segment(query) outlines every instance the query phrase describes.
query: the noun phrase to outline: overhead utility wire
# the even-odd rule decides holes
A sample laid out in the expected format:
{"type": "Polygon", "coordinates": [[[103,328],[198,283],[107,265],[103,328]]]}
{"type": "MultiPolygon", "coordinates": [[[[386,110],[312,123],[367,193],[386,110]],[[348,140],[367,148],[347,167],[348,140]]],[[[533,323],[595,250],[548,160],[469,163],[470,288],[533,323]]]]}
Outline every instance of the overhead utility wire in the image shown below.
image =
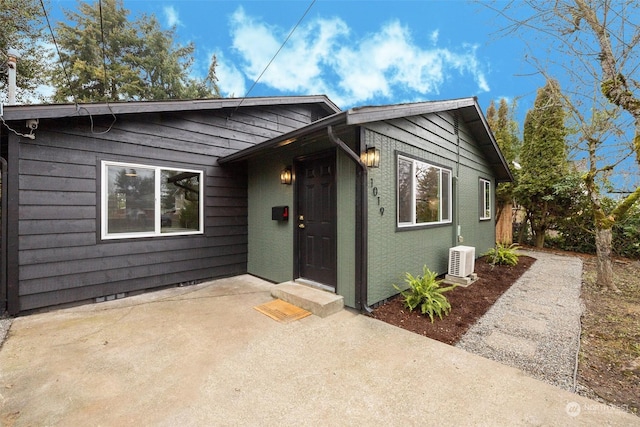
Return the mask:
{"type": "Polygon", "coordinates": [[[100,24],[101,40],[102,60],[104,76],[104,93],[105,101],[110,112],[113,118],[113,120],[106,130],[101,132],[95,132],[94,127],[93,118],[89,112],[89,116],[91,123],[91,134],[104,134],[110,131],[117,119],[115,114],[113,112],[109,103],[109,97],[108,93],[109,85],[109,81],[107,73],[106,56],[105,44],[104,29],[103,21],[102,4],[102,0],[98,0],[99,8],[100,24]]]}
{"type": "MultiPolygon", "coordinates": [[[[18,136],[19,136],[31,139],[35,139],[35,135],[33,133],[33,128],[28,135],[17,131],[9,126],[4,119],[3,114],[3,110],[1,102],[0,104],[0,120],[5,127],[12,132],[18,136]]],[[[48,25],[51,30],[48,17],[44,8],[43,0],[40,0],[48,25]]],[[[54,37],[54,44],[56,44],[56,48],[57,50],[57,45],[54,37]]],[[[2,54],[8,57],[3,51],[2,54]]],[[[64,64],[63,67],[64,70],[64,64]]],[[[65,72],[66,75],[66,69],[65,72]]],[[[52,35],[53,37],[53,32],[52,35]]]]}
{"type": "Polygon", "coordinates": [[[107,95],[107,91],[109,87],[109,82],[107,74],[106,55],[105,47],[104,28],[103,21],[102,4],[102,0],[99,0],[99,11],[100,21],[101,43],[102,57],[102,61],[104,76],[104,91],[103,95],[105,96],[105,100],[108,102],[109,96],[107,95]]]}
{"type": "MultiPolygon", "coordinates": [[[[69,90],[78,114],[83,109],[87,114],[90,121],[90,129],[92,134],[103,134],[109,132],[116,120],[116,117],[107,101],[107,105],[114,119],[108,128],[108,129],[102,132],[94,132],[94,123],[92,115],[88,109],[79,105],[77,98],[73,90],[73,86],[69,74],[68,74],[57,42],[43,0],[39,0],[53,41],[58,55],[59,60],[69,86],[69,90]]],[[[101,0],[99,1],[100,21],[102,41],[103,59],[103,66],[105,69],[105,83],[106,81],[106,67],[104,45],[104,38],[101,0]]]]}
{"type": "Polygon", "coordinates": [[[59,47],[52,28],[50,22],[43,0],[39,0],[51,35],[58,55],[59,60],[68,83],[69,83],[69,88],[75,105],[78,105],[77,99],[74,92],[69,75],[67,72],[64,62],[61,55],[59,47]]]}
{"type": "Polygon", "coordinates": [[[288,35],[279,48],[268,63],[263,70],[243,97],[232,113],[231,116],[237,111],[240,106],[248,96],[250,92],[251,92],[267,70],[284,47],[293,34],[304,19],[314,4],[315,4],[316,0],[312,0],[307,8],[304,13],[292,29],[288,35]]]}
{"type": "Polygon", "coordinates": [[[33,134],[33,130],[28,134],[21,133],[17,131],[12,128],[6,123],[2,114],[1,112],[0,115],[0,120],[5,127],[10,131],[17,135],[18,136],[27,138],[31,139],[35,139],[35,135],[33,134]]]}

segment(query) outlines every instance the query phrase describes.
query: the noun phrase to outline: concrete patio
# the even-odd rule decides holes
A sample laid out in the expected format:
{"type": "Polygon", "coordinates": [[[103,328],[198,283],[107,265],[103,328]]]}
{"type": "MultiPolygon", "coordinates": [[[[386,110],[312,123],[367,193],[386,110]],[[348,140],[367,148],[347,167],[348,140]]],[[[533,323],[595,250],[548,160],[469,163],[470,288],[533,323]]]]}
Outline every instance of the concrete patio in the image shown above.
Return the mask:
{"type": "Polygon", "coordinates": [[[0,352],[0,424],[7,426],[51,425],[152,426],[333,425],[537,425],[640,426],[639,418],[525,376],[521,371],[403,330],[346,309],[323,318],[314,315],[289,323],[279,323],[253,309],[270,300],[274,285],[247,275],[183,288],[175,288],[114,301],[47,312],[16,318],[0,352]]]}

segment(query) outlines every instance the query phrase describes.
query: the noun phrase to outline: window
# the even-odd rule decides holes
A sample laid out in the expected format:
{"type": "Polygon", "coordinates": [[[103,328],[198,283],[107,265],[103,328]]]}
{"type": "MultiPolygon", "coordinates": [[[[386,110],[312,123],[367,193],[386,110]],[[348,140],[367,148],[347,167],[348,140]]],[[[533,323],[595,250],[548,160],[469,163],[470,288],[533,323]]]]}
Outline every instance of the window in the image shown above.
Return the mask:
{"type": "Polygon", "coordinates": [[[486,220],[491,219],[491,182],[485,179],[480,179],[480,220],[486,220]]]}
{"type": "Polygon", "coordinates": [[[446,223],[451,222],[451,171],[437,166],[402,156],[398,156],[397,170],[398,192],[398,226],[402,227],[431,224],[446,223]]]}
{"type": "Polygon", "coordinates": [[[201,186],[203,171],[165,168],[134,164],[106,162],[102,161],[102,235],[103,239],[142,237],[149,237],[173,234],[197,234],[203,232],[202,186],[201,186]]]}

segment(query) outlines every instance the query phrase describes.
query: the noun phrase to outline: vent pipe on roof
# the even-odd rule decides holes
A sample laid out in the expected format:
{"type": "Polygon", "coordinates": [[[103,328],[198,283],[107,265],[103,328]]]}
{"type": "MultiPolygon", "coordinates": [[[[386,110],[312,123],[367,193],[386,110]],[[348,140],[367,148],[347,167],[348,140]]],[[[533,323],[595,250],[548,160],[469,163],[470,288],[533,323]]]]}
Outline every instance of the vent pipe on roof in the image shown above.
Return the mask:
{"type": "Polygon", "coordinates": [[[7,62],[8,86],[8,105],[15,105],[16,101],[16,76],[17,70],[16,70],[18,55],[17,51],[13,49],[9,49],[7,52],[8,59],[7,62]]]}

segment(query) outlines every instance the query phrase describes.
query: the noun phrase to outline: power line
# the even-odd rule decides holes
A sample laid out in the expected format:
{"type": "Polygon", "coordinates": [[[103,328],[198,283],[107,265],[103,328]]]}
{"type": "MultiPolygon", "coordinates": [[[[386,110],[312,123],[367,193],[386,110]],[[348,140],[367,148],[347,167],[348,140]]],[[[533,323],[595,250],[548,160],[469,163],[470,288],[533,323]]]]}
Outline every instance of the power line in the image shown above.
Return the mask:
{"type": "Polygon", "coordinates": [[[315,4],[316,0],[312,0],[311,2],[301,17],[289,33],[288,35],[279,48],[275,53],[271,59],[249,89],[245,94],[241,100],[232,113],[231,116],[235,113],[257,84],[267,70],[284,47],[293,34],[304,19],[314,4],[315,4]]]}
{"type": "MultiPolygon", "coordinates": [[[[94,132],[94,122],[93,117],[89,110],[84,107],[80,107],[73,89],[73,86],[69,74],[68,74],[57,42],[43,0],[40,0],[40,3],[56,50],[62,68],[69,86],[69,90],[78,114],[83,108],[89,117],[90,123],[90,130],[92,134],[103,134],[109,132],[115,123],[117,119],[107,100],[107,105],[113,117],[113,121],[105,131],[101,132],[94,132]]],[[[100,11],[100,24],[102,36],[103,65],[105,69],[105,83],[106,81],[106,62],[105,58],[103,25],[101,1],[99,1],[100,11]]]]}
{"type": "Polygon", "coordinates": [[[102,60],[104,76],[104,90],[103,94],[108,108],[113,118],[113,120],[106,130],[101,132],[94,132],[94,123],[91,114],[89,114],[90,119],[91,123],[91,134],[104,134],[110,131],[117,119],[116,115],[113,112],[109,103],[110,96],[107,95],[107,91],[109,87],[108,80],[106,60],[105,40],[104,33],[104,29],[102,7],[102,0],[98,0],[99,8],[100,26],[101,38],[102,60]]]}
{"type": "Polygon", "coordinates": [[[77,99],[74,93],[73,88],[69,74],[68,74],[63,60],[60,51],[59,47],[52,28],[50,22],[43,0],[40,0],[40,3],[53,41],[58,55],[59,60],[68,83],[69,83],[69,89],[75,105],[78,105],[77,99]]]}
{"type": "Polygon", "coordinates": [[[108,103],[109,96],[107,94],[107,90],[109,86],[108,81],[106,59],[105,45],[104,28],[103,21],[102,4],[102,0],[99,0],[98,4],[99,4],[100,29],[101,35],[101,40],[102,60],[104,76],[104,91],[103,95],[108,103]]]}

